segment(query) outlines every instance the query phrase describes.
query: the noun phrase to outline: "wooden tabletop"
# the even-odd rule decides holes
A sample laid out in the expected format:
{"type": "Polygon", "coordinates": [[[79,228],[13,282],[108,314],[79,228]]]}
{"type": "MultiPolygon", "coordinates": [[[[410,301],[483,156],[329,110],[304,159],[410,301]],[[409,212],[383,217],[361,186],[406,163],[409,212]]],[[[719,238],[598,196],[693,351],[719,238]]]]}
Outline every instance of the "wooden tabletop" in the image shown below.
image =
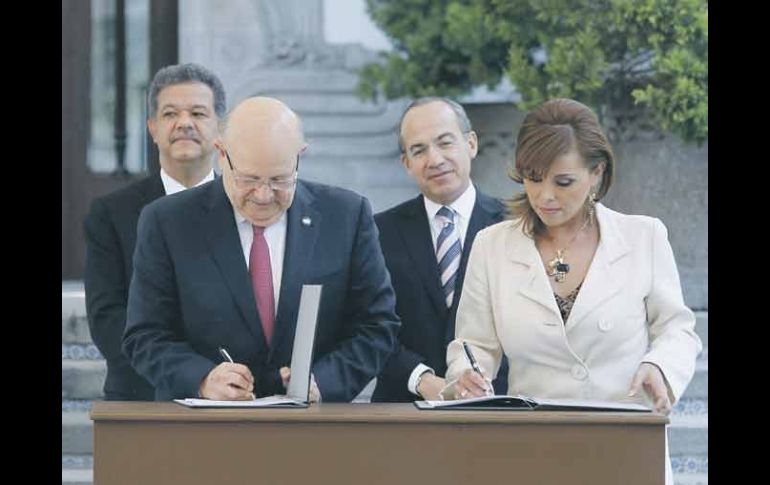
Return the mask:
{"type": "Polygon", "coordinates": [[[336,422],[355,423],[381,423],[528,424],[612,424],[659,425],[668,423],[668,418],[658,413],[616,412],[506,411],[436,410],[418,410],[412,403],[378,403],[368,404],[328,403],[312,404],[307,408],[264,408],[194,409],[172,402],[140,402],[98,401],[93,404],[90,416],[94,422],[115,421],[152,421],[231,422],[235,421],[266,422],[332,423],[336,422]]]}

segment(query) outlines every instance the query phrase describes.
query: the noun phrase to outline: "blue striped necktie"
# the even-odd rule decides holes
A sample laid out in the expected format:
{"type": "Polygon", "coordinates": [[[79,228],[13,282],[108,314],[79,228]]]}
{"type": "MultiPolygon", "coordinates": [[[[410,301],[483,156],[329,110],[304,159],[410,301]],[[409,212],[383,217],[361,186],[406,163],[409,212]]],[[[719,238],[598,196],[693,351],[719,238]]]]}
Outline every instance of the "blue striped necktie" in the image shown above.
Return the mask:
{"type": "Polygon", "coordinates": [[[455,213],[449,207],[443,206],[435,215],[442,224],[442,228],[437,240],[436,247],[436,252],[442,288],[444,294],[447,307],[451,307],[453,299],[456,280],[460,262],[461,250],[460,240],[454,222],[455,213]]]}

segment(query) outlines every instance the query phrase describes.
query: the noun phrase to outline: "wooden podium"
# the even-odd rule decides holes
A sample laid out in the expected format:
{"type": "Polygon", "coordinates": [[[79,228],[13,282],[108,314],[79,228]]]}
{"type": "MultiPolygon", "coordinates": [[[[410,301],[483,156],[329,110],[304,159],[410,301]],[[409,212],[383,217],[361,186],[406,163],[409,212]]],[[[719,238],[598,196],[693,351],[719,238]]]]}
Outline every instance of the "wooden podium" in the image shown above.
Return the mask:
{"type": "Polygon", "coordinates": [[[478,484],[663,485],[666,417],[657,414],[506,411],[420,411],[411,404],[315,404],[306,409],[192,409],[170,402],[95,402],[90,415],[94,422],[94,485],[177,484],[181,485],[272,484],[478,484]]]}

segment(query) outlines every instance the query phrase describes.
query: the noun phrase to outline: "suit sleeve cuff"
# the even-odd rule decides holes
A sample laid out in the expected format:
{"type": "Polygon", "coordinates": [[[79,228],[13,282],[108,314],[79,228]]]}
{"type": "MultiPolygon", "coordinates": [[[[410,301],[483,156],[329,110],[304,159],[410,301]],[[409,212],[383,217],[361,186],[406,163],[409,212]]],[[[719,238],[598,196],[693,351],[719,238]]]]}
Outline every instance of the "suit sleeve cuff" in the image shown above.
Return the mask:
{"type": "Polygon", "coordinates": [[[420,362],[414,369],[411,373],[408,382],[408,389],[412,394],[419,395],[416,388],[418,383],[419,377],[421,375],[425,372],[429,372],[435,375],[435,371],[431,368],[420,362]]]}

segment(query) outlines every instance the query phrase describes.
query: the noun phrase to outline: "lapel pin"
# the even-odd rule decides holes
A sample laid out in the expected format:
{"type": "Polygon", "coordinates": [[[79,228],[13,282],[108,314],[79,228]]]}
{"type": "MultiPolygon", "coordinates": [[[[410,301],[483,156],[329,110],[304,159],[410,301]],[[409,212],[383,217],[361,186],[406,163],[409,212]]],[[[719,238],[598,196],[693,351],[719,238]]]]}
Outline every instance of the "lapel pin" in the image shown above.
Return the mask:
{"type": "Polygon", "coordinates": [[[302,216],[301,223],[305,226],[310,226],[312,221],[310,217],[306,216],[304,216],[303,218],[302,216]]]}

